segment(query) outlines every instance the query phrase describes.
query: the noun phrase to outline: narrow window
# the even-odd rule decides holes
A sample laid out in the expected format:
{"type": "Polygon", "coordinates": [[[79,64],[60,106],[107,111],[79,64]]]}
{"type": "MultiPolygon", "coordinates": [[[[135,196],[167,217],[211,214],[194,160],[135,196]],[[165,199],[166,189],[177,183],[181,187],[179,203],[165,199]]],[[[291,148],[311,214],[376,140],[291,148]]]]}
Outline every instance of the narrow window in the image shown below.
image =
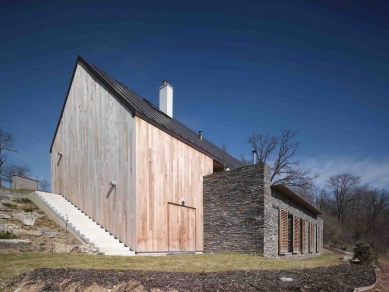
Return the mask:
{"type": "Polygon", "coordinates": [[[293,234],[294,232],[293,227],[294,223],[293,220],[293,216],[292,214],[288,214],[288,252],[293,252],[293,238],[294,240],[293,234]]]}
{"type": "Polygon", "coordinates": [[[301,219],[301,252],[302,254],[306,253],[306,221],[303,219],[301,219]]]}
{"type": "Polygon", "coordinates": [[[309,224],[309,252],[312,253],[314,252],[314,226],[315,226],[311,221],[309,224]]]}
{"type": "Polygon", "coordinates": [[[320,251],[321,237],[320,226],[317,225],[316,236],[316,252],[319,253],[320,251]]]}
{"type": "Polygon", "coordinates": [[[293,216],[293,253],[297,253],[301,251],[301,237],[300,232],[301,228],[300,224],[301,220],[297,216],[293,216]]]}

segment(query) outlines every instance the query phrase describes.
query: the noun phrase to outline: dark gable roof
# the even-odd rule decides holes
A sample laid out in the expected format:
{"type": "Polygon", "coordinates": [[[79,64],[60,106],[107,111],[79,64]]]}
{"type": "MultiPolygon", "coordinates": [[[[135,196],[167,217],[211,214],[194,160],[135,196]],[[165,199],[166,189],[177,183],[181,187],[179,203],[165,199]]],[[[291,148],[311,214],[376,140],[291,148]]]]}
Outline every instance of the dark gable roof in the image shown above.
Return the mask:
{"type": "MultiPolygon", "coordinates": [[[[73,74],[72,81],[77,67],[78,62],[82,63],[86,68],[121,100],[128,108],[132,112],[133,116],[137,116],[190,146],[219,162],[222,163],[224,154],[221,149],[205,139],[200,140],[197,133],[196,133],[175,119],[171,118],[161,111],[150,102],[137,94],[119,82],[114,79],[98,68],[78,56],[76,65],[73,74]]],[[[234,168],[243,166],[243,164],[231,156],[230,156],[226,164],[230,168],[234,168]]],[[[52,151],[52,147],[55,139],[66,102],[66,100],[65,101],[53,140],[51,145],[50,152],[52,151]]],[[[67,99],[71,85],[70,83],[66,98],[67,99]]]]}

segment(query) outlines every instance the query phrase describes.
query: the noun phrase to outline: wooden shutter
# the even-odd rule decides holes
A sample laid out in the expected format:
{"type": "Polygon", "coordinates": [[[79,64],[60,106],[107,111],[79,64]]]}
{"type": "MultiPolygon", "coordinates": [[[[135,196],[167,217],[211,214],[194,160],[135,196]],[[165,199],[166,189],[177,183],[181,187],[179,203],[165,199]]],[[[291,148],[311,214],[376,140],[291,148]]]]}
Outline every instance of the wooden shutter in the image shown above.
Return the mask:
{"type": "Polygon", "coordinates": [[[320,226],[317,226],[316,235],[316,252],[320,252],[321,238],[320,226]]]}
{"type": "Polygon", "coordinates": [[[309,242],[309,252],[314,252],[314,225],[311,221],[309,228],[310,226],[309,242]]]}
{"type": "Polygon", "coordinates": [[[280,254],[288,252],[288,212],[284,210],[279,209],[279,252],[280,254]]]}
{"type": "Polygon", "coordinates": [[[293,253],[296,253],[300,251],[301,250],[300,243],[301,245],[300,238],[301,240],[300,231],[301,228],[300,225],[301,220],[297,216],[293,216],[293,253]]]}
{"type": "Polygon", "coordinates": [[[302,253],[306,253],[306,221],[303,219],[301,219],[301,251],[302,253]]]}

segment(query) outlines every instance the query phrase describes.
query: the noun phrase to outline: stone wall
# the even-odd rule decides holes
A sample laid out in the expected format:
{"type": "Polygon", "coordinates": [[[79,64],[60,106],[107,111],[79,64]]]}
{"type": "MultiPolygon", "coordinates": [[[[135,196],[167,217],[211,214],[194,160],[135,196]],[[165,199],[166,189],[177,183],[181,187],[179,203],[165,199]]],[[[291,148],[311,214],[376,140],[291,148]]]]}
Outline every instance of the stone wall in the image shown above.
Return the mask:
{"type": "Polygon", "coordinates": [[[263,254],[264,222],[264,190],[270,186],[264,183],[264,170],[263,165],[258,164],[231,170],[217,173],[204,177],[204,252],[241,252],[255,254],[263,254]]]}
{"type": "Polygon", "coordinates": [[[34,190],[38,190],[38,183],[40,183],[36,180],[35,180],[28,178],[15,175],[13,176],[12,177],[12,188],[15,189],[23,189],[34,190]]]}
{"type": "MultiPolygon", "coordinates": [[[[264,240],[266,243],[264,250],[264,256],[277,256],[278,252],[279,216],[279,209],[287,210],[289,214],[294,215],[313,223],[317,226],[320,226],[321,240],[323,237],[323,221],[315,214],[306,209],[288,197],[273,189],[271,189],[271,194],[265,198],[265,205],[264,209],[265,215],[265,229],[264,240]]],[[[305,233],[306,237],[305,247],[306,253],[309,253],[308,242],[308,224],[306,224],[305,233]]],[[[314,240],[315,252],[316,250],[316,229],[315,227],[314,240]]],[[[322,241],[319,244],[319,254],[322,254],[322,241]]]]}
{"type": "MultiPolygon", "coordinates": [[[[323,238],[323,221],[318,216],[288,197],[271,187],[270,174],[270,167],[265,164],[257,164],[228,171],[220,172],[204,177],[204,252],[239,252],[263,255],[269,257],[278,256],[279,209],[287,210],[289,214],[297,216],[320,227],[321,239],[323,238]]],[[[306,224],[305,232],[306,236],[306,250],[308,254],[308,224],[306,224]]],[[[319,254],[322,253],[322,241],[319,245],[319,254]]],[[[316,233],[314,233],[315,251],[316,254],[316,233]]]]}

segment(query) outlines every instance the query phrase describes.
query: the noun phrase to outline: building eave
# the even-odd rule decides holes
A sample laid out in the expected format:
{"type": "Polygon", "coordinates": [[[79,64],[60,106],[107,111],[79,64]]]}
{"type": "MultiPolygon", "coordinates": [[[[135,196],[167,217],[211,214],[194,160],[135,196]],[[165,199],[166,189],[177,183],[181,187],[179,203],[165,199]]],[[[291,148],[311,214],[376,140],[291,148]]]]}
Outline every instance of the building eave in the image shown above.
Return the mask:
{"type": "Polygon", "coordinates": [[[319,215],[323,214],[323,213],[306,201],[299,196],[294,192],[291,190],[286,186],[282,184],[278,184],[276,185],[272,185],[271,188],[277,191],[291,199],[306,209],[313,213],[317,215],[319,215]]]}

